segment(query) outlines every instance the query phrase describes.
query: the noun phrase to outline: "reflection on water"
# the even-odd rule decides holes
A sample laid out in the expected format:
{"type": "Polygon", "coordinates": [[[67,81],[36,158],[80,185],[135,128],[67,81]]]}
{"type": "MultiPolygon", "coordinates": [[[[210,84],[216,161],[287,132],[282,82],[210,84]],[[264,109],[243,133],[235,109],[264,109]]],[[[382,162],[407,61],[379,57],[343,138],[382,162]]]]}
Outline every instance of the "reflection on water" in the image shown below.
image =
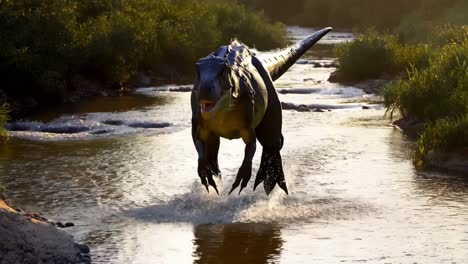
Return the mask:
{"type": "MultiPolygon", "coordinates": [[[[310,57],[305,64],[297,64],[276,83],[281,90],[293,88],[292,93],[280,93],[281,101],[299,105],[341,106],[326,112],[311,112],[283,111],[284,148],[282,152],[285,172],[290,195],[275,191],[268,198],[261,189],[253,192],[250,184],[240,196],[226,196],[243,158],[244,144],[238,140],[222,140],[219,158],[223,178],[220,184],[221,196],[206,193],[196,174],[197,160],[190,133],[190,118],[189,93],[172,92],[171,87],[138,89],[137,93],[117,98],[96,98],[63,112],[67,113],[52,121],[54,126],[65,128],[69,125],[90,127],[94,131],[113,129],[103,134],[77,133],[72,141],[66,134],[45,135],[39,129],[21,134],[0,147],[0,183],[16,203],[27,210],[40,211],[53,220],[74,222],[77,226],[67,229],[78,241],[90,245],[95,263],[268,263],[468,263],[468,180],[441,173],[416,171],[410,161],[412,143],[383,119],[385,111],[379,104],[366,110],[359,106],[371,100],[360,90],[326,82],[332,69],[315,68],[310,57]],[[170,127],[156,127],[161,122],[171,123],[170,127]],[[135,129],[132,124],[144,124],[135,129]]],[[[254,175],[259,165],[261,147],[253,161],[254,175]]],[[[35,127],[36,123],[28,121],[24,127],[35,127]]],[[[44,115],[42,121],[48,121],[53,115],[44,115]]],[[[300,29],[298,35],[308,31],[300,29]]]]}
{"type": "Polygon", "coordinates": [[[277,261],[279,257],[283,243],[280,228],[276,226],[268,224],[253,224],[235,223],[237,224],[215,225],[199,225],[194,227],[194,254],[195,258],[194,263],[237,263],[241,264],[246,263],[265,263],[277,261]]]}
{"type": "Polygon", "coordinates": [[[155,96],[151,97],[135,94],[130,95],[125,93],[124,95],[120,95],[104,97],[92,97],[79,102],[80,103],[69,103],[52,108],[42,112],[37,113],[31,116],[30,119],[39,121],[48,122],[59,117],[64,114],[82,114],[100,112],[125,112],[135,110],[142,110],[157,105],[167,105],[173,101],[173,97],[161,96],[155,96]]]}

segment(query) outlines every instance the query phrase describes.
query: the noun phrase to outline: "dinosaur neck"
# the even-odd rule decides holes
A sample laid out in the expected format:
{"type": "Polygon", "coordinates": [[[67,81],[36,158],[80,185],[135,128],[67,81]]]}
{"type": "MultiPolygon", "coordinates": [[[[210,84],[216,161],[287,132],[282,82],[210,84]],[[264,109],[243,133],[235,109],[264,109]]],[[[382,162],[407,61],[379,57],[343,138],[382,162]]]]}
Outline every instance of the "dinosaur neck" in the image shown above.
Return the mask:
{"type": "Polygon", "coordinates": [[[273,81],[277,80],[280,77],[308,50],[317,42],[330,31],[333,29],[329,27],[316,32],[312,35],[303,40],[296,43],[286,48],[280,50],[276,52],[266,53],[261,54],[258,56],[260,60],[265,67],[268,71],[273,81]]]}

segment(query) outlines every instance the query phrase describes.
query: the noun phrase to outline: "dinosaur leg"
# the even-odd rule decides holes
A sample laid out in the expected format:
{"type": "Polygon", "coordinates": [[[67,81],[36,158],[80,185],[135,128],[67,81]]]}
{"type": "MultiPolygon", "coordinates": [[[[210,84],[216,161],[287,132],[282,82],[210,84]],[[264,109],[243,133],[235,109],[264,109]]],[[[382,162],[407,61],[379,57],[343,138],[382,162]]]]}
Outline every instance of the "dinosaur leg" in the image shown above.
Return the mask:
{"type": "Polygon", "coordinates": [[[213,176],[221,176],[217,160],[218,150],[219,150],[220,138],[213,135],[209,135],[203,142],[201,141],[197,142],[200,146],[196,148],[199,150],[198,173],[202,183],[206,188],[209,193],[208,185],[212,186],[219,195],[216,183],[213,178],[213,176]]]}
{"type": "Polygon", "coordinates": [[[207,143],[207,159],[209,163],[210,168],[213,175],[221,178],[221,174],[218,163],[218,154],[220,143],[220,137],[212,135],[209,139],[207,143]]]}
{"type": "Polygon", "coordinates": [[[256,138],[255,131],[253,128],[241,130],[241,136],[246,145],[245,149],[245,153],[243,162],[239,170],[235,180],[232,186],[232,188],[229,194],[241,184],[241,187],[239,193],[240,194],[242,190],[246,187],[251,177],[252,165],[252,160],[256,150],[256,138]]]}
{"type": "Polygon", "coordinates": [[[255,181],[254,190],[262,182],[264,182],[264,188],[267,195],[269,195],[277,183],[288,195],[288,191],[285,180],[280,152],[283,146],[284,139],[282,133],[282,107],[273,83],[269,74],[260,62],[254,57],[253,62],[265,84],[268,92],[268,106],[262,120],[256,129],[257,138],[263,147],[261,162],[255,181]]]}
{"type": "Polygon", "coordinates": [[[265,191],[268,196],[272,190],[273,190],[276,184],[288,194],[288,190],[286,184],[282,164],[282,160],[280,152],[283,142],[283,136],[277,144],[277,146],[268,145],[264,146],[262,154],[261,163],[255,180],[254,191],[258,185],[263,182],[265,191]]]}

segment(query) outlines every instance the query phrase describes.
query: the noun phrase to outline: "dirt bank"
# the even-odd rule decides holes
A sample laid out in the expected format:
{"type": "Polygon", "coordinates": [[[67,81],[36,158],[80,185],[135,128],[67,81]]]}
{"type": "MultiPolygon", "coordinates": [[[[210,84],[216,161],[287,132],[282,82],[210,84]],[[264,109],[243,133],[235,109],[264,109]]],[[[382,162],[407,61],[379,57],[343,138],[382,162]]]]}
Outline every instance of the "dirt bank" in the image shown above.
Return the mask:
{"type": "Polygon", "coordinates": [[[0,264],[35,263],[90,263],[89,250],[87,246],[75,243],[72,236],[61,230],[57,229],[54,224],[48,221],[36,213],[26,213],[17,208],[8,201],[0,197],[0,264]]]}

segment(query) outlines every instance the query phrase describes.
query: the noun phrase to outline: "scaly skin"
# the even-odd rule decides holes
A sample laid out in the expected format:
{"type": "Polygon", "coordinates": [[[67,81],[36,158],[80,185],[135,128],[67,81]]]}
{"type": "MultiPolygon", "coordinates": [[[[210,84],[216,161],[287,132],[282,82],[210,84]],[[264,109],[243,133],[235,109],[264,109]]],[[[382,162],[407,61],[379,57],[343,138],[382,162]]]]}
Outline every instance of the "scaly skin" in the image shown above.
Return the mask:
{"type": "Polygon", "coordinates": [[[283,145],[282,124],[282,111],[280,102],[273,83],[278,78],[290,67],[311,47],[332,28],[327,28],[296,44],[275,53],[263,54],[257,54],[245,45],[234,40],[227,46],[222,46],[215,52],[197,62],[197,78],[191,95],[192,117],[192,138],[198,153],[198,173],[202,183],[208,191],[209,184],[219,193],[213,176],[221,176],[217,160],[219,147],[220,137],[231,139],[242,138],[245,144],[245,150],[244,159],[229,194],[241,184],[239,194],[251,178],[252,160],[256,150],[256,142],[259,141],[263,148],[261,163],[255,181],[254,190],[262,181],[267,195],[272,191],[276,184],[288,194],[283,171],[280,151],[283,145]]]}

